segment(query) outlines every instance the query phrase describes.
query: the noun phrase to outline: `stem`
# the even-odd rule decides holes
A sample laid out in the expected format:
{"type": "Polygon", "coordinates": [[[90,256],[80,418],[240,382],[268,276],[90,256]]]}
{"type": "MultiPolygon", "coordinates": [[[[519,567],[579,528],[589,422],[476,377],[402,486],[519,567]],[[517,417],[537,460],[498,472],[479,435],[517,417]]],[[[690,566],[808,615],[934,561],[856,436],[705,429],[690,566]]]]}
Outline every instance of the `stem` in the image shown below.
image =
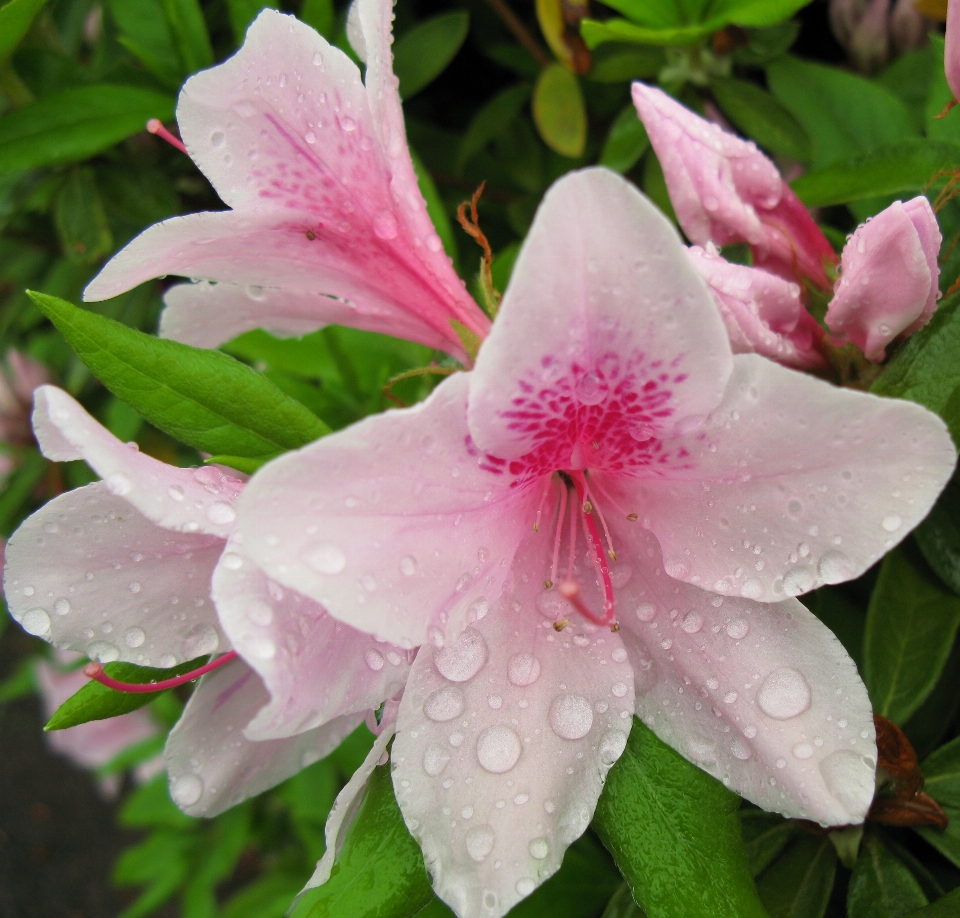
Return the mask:
{"type": "Polygon", "coordinates": [[[546,68],[553,62],[551,58],[504,0],[486,0],[506,26],[540,66],[546,68]]]}

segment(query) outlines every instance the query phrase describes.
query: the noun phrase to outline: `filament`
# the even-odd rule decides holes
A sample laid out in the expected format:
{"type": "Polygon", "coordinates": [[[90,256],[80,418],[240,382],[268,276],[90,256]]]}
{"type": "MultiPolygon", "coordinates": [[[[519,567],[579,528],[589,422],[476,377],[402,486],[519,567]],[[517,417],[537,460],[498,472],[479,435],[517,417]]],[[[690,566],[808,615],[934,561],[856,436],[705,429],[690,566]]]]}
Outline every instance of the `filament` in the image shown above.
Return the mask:
{"type": "Polygon", "coordinates": [[[185,154],[187,154],[187,150],[182,141],[165,128],[160,120],[155,118],[149,120],[146,125],[147,131],[160,137],[174,147],[185,154]]]}

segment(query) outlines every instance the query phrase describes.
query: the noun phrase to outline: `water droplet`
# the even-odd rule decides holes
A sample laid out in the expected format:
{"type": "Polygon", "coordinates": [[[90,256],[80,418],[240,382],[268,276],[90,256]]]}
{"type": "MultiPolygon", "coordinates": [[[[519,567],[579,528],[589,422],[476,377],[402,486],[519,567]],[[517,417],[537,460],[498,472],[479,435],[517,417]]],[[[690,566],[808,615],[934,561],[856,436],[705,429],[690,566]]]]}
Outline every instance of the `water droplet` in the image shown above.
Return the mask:
{"type": "Polygon", "coordinates": [[[142,588],[140,583],[137,581],[133,581],[128,584],[128,592],[135,594],[140,592],[142,588]]]}
{"type": "Polygon", "coordinates": [[[123,637],[124,643],[131,648],[136,648],[142,646],[145,641],[146,637],[144,630],[139,627],[134,626],[127,629],[123,637]]]}
{"type": "Polygon", "coordinates": [[[816,584],[816,577],[814,571],[809,566],[798,566],[787,571],[783,578],[783,591],[788,596],[798,596],[812,589],[816,584]]]}
{"type": "Polygon", "coordinates": [[[611,653],[611,658],[614,662],[619,663],[627,662],[627,651],[622,647],[616,647],[611,653]]]}
{"type": "Polygon", "coordinates": [[[500,695],[490,695],[488,698],[488,704],[491,709],[497,710],[502,706],[503,700],[500,695]]]}
{"type": "Polygon", "coordinates": [[[797,716],[808,710],[812,702],[811,690],[803,675],[795,669],[785,667],[773,671],[764,681],[757,695],[757,703],[764,713],[777,720],[786,720],[797,716]]]}
{"type": "Polygon", "coordinates": [[[689,574],[689,569],[686,563],[680,558],[675,556],[664,560],[664,569],[669,576],[675,579],[683,579],[689,574]]]}
{"type": "Polygon", "coordinates": [[[178,485],[173,485],[168,488],[168,494],[170,498],[176,501],[182,501],[184,498],[184,491],[182,487],[178,485]]]}
{"type": "Polygon", "coordinates": [[[735,691],[730,691],[725,694],[723,699],[724,703],[728,704],[732,704],[736,701],[738,697],[738,693],[735,691]]]}
{"type": "Polygon", "coordinates": [[[475,826],[466,834],[465,841],[467,852],[471,859],[478,863],[482,863],[492,850],[495,842],[495,834],[493,829],[490,825],[475,826]]]}
{"type": "Polygon", "coordinates": [[[427,237],[425,241],[427,248],[432,252],[439,252],[443,249],[442,241],[436,233],[430,233],[427,237]]]}
{"type": "Polygon", "coordinates": [[[493,726],[485,730],[479,737],[477,743],[477,757],[480,764],[486,771],[495,774],[505,773],[513,768],[519,759],[522,747],[520,738],[510,727],[501,724],[493,726]]]}
{"type": "Polygon", "coordinates": [[[637,606],[636,613],[638,619],[643,622],[649,622],[656,616],[657,608],[653,603],[642,603],[637,606]]]}
{"type": "Polygon", "coordinates": [[[713,765],[716,761],[716,744],[711,740],[701,735],[693,735],[687,739],[686,746],[689,756],[693,761],[703,765],[713,765]]]}
{"type": "Polygon", "coordinates": [[[513,685],[523,687],[533,684],[539,677],[541,668],[538,659],[529,653],[522,653],[512,656],[508,664],[508,678],[513,685]]]}
{"type": "Polygon", "coordinates": [[[595,373],[591,372],[584,375],[577,381],[574,387],[574,396],[583,404],[589,406],[600,404],[606,399],[608,392],[608,387],[605,381],[595,373]]]}
{"type": "Polygon", "coordinates": [[[454,686],[446,686],[430,694],[423,704],[423,710],[426,717],[435,722],[447,722],[459,716],[464,708],[464,700],[462,692],[454,686]]]}
{"type": "Polygon", "coordinates": [[[746,580],[743,584],[740,591],[742,596],[749,599],[757,600],[764,594],[764,588],[761,581],[757,579],[752,578],[746,580]]]}
{"type": "Polygon", "coordinates": [[[547,838],[543,837],[538,837],[529,842],[528,849],[532,857],[538,860],[542,860],[546,858],[549,852],[549,842],[547,838]]]}
{"type": "Polygon", "coordinates": [[[313,145],[316,143],[317,139],[316,134],[312,131],[307,131],[304,135],[304,139],[308,145],[313,145]]]}
{"type": "Polygon", "coordinates": [[[307,555],[306,562],[310,568],[322,574],[333,575],[342,572],[346,565],[346,557],[343,551],[337,546],[331,543],[320,543],[307,555]]]}
{"type": "Polygon", "coordinates": [[[450,752],[441,746],[433,743],[425,752],[423,760],[423,768],[427,775],[431,777],[435,777],[441,774],[449,761],[451,756],[450,752]]]}
{"type": "Polygon", "coordinates": [[[267,602],[257,599],[251,599],[245,606],[245,613],[248,619],[254,624],[263,627],[270,625],[274,616],[272,607],[267,602]]]}
{"type": "Polygon", "coordinates": [[[849,750],[838,750],[826,757],[819,765],[819,769],[828,790],[858,821],[862,820],[866,807],[873,797],[875,788],[875,769],[871,767],[857,754],[849,750]]]}
{"type": "Polygon", "coordinates": [[[518,880],[516,884],[516,891],[522,896],[527,896],[531,894],[537,886],[533,878],[525,877],[518,880]]]}
{"type": "Polygon", "coordinates": [[[61,616],[67,615],[71,610],[70,602],[64,598],[59,598],[54,604],[54,611],[56,615],[61,616]]]}
{"type": "Polygon", "coordinates": [[[851,579],[855,572],[854,564],[846,555],[836,551],[827,551],[819,560],[817,568],[820,579],[826,584],[836,584],[851,579]]]}
{"type": "Polygon", "coordinates": [[[383,655],[377,649],[370,649],[365,655],[365,662],[369,669],[375,672],[382,670],[385,664],[383,655]]]}
{"type": "Polygon", "coordinates": [[[814,750],[810,743],[799,743],[793,747],[792,754],[798,759],[804,760],[812,757],[814,750]]]}
{"type": "Polygon", "coordinates": [[[755,738],[758,732],[756,726],[750,725],[744,728],[744,735],[749,739],[755,738]]]}
{"type": "Polygon", "coordinates": [[[353,131],[356,129],[357,125],[355,121],[352,117],[345,115],[339,119],[339,123],[342,130],[348,133],[353,131]]]}
{"type": "Polygon", "coordinates": [[[599,756],[602,763],[609,766],[616,762],[625,749],[627,741],[627,735],[623,731],[613,730],[605,735],[601,741],[599,748],[599,756]]]}
{"type": "Polygon", "coordinates": [[[752,751],[747,743],[745,743],[740,737],[736,737],[731,741],[730,748],[731,754],[737,759],[741,761],[748,761],[752,756],[752,751]]]}
{"type": "Polygon", "coordinates": [[[189,635],[184,643],[184,652],[188,659],[210,654],[216,651],[220,642],[220,637],[216,628],[210,625],[198,627],[195,633],[189,635]]]}
{"type": "Polygon", "coordinates": [[[121,472],[117,472],[108,476],[105,482],[109,491],[113,494],[118,496],[122,496],[128,493],[131,489],[132,485],[128,476],[121,472]]]}
{"type": "Polygon", "coordinates": [[[746,637],[749,631],[749,625],[744,619],[738,619],[729,623],[726,628],[726,632],[731,639],[740,640],[746,637]]]}
{"type": "Polygon", "coordinates": [[[621,698],[625,696],[627,692],[627,687],[625,683],[618,681],[612,685],[611,690],[612,694],[617,698],[621,698]]]}
{"type": "Polygon", "coordinates": [[[20,624],[27,633],[36,636],[43,636],[49,633],[51,628],[51,622],[48,614],[43,608],[34,608],[25,612],[21,619],[20,624]]]}
{"type": "Polygon", "coordinates": [[[220,130],[216,130],[210,134],[210,142],[215,147],[222,147],[225,141],[225,136],[224,132],[220,130]]]}
{"type": "Polygon", "coordinates": [[[481,634],[473,628],[467,628],[453,643],[436,652],[434,658],[436,668],[444,677],[453,682],[465,682],[473,678],[487,661],[488,648],[481,634]]]}
{"type": "Polygon", "coordinates": [[[318,51],[312,56],[312,61],[313,65],[319,67],[323,65],[323,60],[322,56],[318,51]]]}
{"type": "Polygon", "coordinates": [[[593,724],[593,711],[589,701],[585,697],[575,694],[562,694],[554,698],[549,711],[550,724],[554,732],[563,739],[572,740],[580,739],[588,734],[593,724]]]}
{"type": "Polygon", "coordinates": [[[103,663],[112,662],[118,660],[120,656],[120,649],[115,645],[105,641],[94,641],[88,645],[85,652],[90,659],[103,663]]]}
{"type": "MultiPolygon", "coordinates": [[[[276,654],[276,646],[273,641],[267,638],[249,638],[245,643],[245,648],[246,654],[260,660],[268,660],[273,658],[276,654]]],[[[187,655],[192,657],[192,654],[187,655]]]]}
{"type": "Polygon", "coordinates": [[[412,555],[405,555],[400,559],[399,568],[402,574],[406,576],[411,576],[417,572],[417,561],[412,555]]]}
{"type": "Polygon", "coordinates": [[[399,230],[397,221],[393,214],[388,210],[383,209],[377,212],[374,218],[373,225],[375,235],[381,239],[386,240],[391,240],[397,237],[399,230]]]}
{"type": "Polygon", "coordinates": [[[794,499],[787,502],[787,512],[792,516],[797,517],[802,513],[803,507],[802,503],[798,500],[794,499]]]}
{"type": "Polygon", "coordinates": [[[883,529],[888,532],[894,532],[902,526],[902,520],[900,516],[896,514],[890,514],[883,519],[882,524],[883,529]]]}
{"type": "Polygon", "coordinates": [[[698,632],[702,629],[704,620],[702,614],[695,610],[690,610],[681,622],[681,627],[687,634],[694,634],[698,632]]]}
{"type": "Polygon", "coordinates": [[[175,655],[170,653],[166,653],[161,655],[158,661],[158,666],[161,668],[170,668],[178,665],[179,661],[178,657],[175,655]]]}
{"type": "Polygon", "coordinates": [[[219,501],[210,505],[206,511],[207,518],[213,523],[219,525],[224,525],[233,522],[236,518],[236,512],[232,506],[225,502],[219,501]]]}
{"type": "Polygon", "coordinates": [[[190,807],[199,801],[203,793],[204,787],[202,779],[198,776],[193,774],[186,774],[178,776],[170,785],[170,795],[174,802],[181,808],[190,807]]]}

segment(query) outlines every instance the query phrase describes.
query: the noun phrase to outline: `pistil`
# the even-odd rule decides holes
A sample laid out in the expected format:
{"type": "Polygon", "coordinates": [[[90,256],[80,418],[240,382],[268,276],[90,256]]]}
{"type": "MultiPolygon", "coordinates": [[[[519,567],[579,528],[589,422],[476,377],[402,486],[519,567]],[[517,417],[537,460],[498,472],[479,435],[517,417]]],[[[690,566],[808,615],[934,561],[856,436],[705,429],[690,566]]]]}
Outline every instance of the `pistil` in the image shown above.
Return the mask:
{"type": "Polygon", "coordinates": [[[229,662],[237,657],[237,652],[232,650],[200,667],[177,677],[157,682],[141,683],[131,683],[119,681],[107,675],[99,662],[88,663],[83,669],[84,674],[90,678],[109,688],[119,691],[131,693],[146,693],[159,692],[179,686],[195,680],[201,676],[229,662]]]}
{"type": "Polygon", "coordinates": [[[182,141],[165,128],[159,119],[151,119],[147,122],[146,129],[147,131],[160,137],[181,152],[187,155],[187,150],[182,141]]]}

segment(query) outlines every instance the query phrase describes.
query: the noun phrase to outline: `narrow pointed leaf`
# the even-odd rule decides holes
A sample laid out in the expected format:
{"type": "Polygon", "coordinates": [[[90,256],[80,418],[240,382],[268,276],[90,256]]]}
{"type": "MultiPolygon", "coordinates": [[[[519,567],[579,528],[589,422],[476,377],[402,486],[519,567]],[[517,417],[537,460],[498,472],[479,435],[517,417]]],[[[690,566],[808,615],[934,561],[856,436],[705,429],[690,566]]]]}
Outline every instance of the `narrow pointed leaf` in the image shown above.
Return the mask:
{"type": "Polygon", "coordinates": [[[760,897],[772,918],[821,918],[825,913],[834,883],[838,858],[835,850],[828,837],[804,835],[788,848],[786,852],[766,870],[758,881],[757,886],[760,897]]]}
{"type": "Polygon", "coordinates": [[[457,53],[465,40],[469,29],[469,13],[465,11],[454,11],[436,16],[419,24],[398,39],[394,49],[394,71],[399,81],[399,91],[402,99],[408,99],[423,89],[445,70],[457,53]]]}
{"type": "Polygon", "coordinates": [[[927,900],[918,882],[909,869],[887,849],[876,835],[867,834],[851,878],[847,901],[849,918],[900,918],[903,914],[926,904],[927,900]]]}
{"type": "Polygon", "coordinates": [[[13,52],[27,33],[36,15],[48,0],[12,0],[0,9],[0,63],[4,62],[13,52]]]}

